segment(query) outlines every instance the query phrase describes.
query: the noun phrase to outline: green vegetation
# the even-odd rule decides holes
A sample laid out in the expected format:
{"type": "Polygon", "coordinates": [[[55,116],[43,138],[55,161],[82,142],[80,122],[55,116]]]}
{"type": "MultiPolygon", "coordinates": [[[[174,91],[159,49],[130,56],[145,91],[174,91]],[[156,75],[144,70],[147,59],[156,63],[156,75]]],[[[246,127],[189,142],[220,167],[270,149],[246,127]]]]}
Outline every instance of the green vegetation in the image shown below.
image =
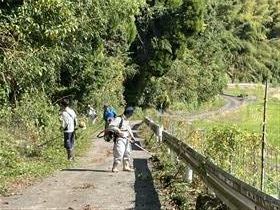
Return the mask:
{"type": "Polygon", "coordinates": [[[197,103],[189,103],[191,104],[181,102],[173,103],[170,107],[169,109],[173,111],[185,112],[185,114],[192,113],[197,113],[205,111],[209,111],[216,110],[221,107],[226,103],[224,99],[219,95],[217,95],[217,96],[208,101],[198,105],[197,103]]]}
{"type": "MultiPolygon", "coordinates": [[[[237,87],[228,88],[223,92],[237,96],[242,95],[247,96],[247,100],[253,99],[248,105],[242,107],[238,110],[231,113],[225,114],[218,117],[207,120],[194,122],[197,127],[209,128],[214,126],[223,125],[235,125],[243,130],[244,130],[262,135],[263,112],[264,100],[264,86],[250,87],[242,88],[237,86],[237,87]]],[[[267,140],[270,144],[280,148],[279,140],[280,111],[280,99],[275,97],[276,93],[279,92],[279,88],[272,88],[268,93],[267,116],[267,140]]],[[[261,142],[261,136],[259,140],[261,142]]]]}
{"type": "Polygon", "coordinates": [[[142,135],[145,139],[146,147],[154,154],[150,159],[152,166],[153,164],[152,173],[153,179],[156,186],[157,191],[161,191],[158,193],[162,209],[168,209],[191,210],[197,209],[196,203],[200,203],[200,205],[205,204],[205,209],[211,208],[212,209],[221,209],[225,210],[229,209],[218,199],[213,199],[212,196],[208,195],[208,189],[203,183],[199,176],[194,176],[192,183],[189,183],[186,177],[186,164],[182,161],[176,158],[176,154],[171,151],[171,153],[168,152],[168,147],[164,144],[157,142],[155,135],[153,135],[150,129],[146,125],[142,125],[140,129],[142,135]],[[198,202],[200,196],[207,196],[208,198],[201,202],[198,202]]]}
{"type": "MultiPolygon", "coordinates": [[[[264,86],[244,85],[246,86],[231,86],[223,92],[241,97],[250,103],[244,104],[241,108],[233,112],[226,113],[207,119],[194,121],[192,124],[188,124],[184,121],[174,121],[166,116],[162,120],[164,127],[168,129],[172,134],[185,141],[198,151],[211,159],[216,164],[240,179],[258,188],[260,187],[261,159],[262,126],[263,118],[264,86]]],[[[265,180],[265,192],[274,195],[278,194],[277,184],[280,179],[277,167],[279,156],[279,140],[280,110],[279,87],[270,87],[268,94],[267,131],[266,157],[265,170],[266,175],[265,180]]]]}
{"type": "MultiPolygon", "coordinates": [[[[51,140],[49,135],[47,139],[42,139],[40,143],[34,139],[32,140],[24,139],[28,133],[19,133],[22,131],[16,128],[14,132],[1,129],[0,132],[1,137],[0,142],[1,146],[0,151],[0,164],[1,168],[0,175],[1,182],[0,183],[0,194],[9,194],[18,188],[29,184],[36,179],[51,173],[55,170],[65,168],[74,163],[67,161],[65,149],[63,147],[63,138],[62,133],[58,133],[51,140]]],[[[86,130],[78,130],[77,133],[75,151],[77,157],[86,151],[90,142],[90,137],[101,125],[97,126],[91,127],[86,130]]]]}
{"type": "Polygon", "coordinates": [[[175,103],[189,103],[196,107],[209,100],[222,91],[228,79],[232,81],[246,81],[261,82],[268,76],[273,83],[279,83],[279,10],[280,6],[279,0],[245,0],[227,1],[207,0],[153,0],[129,1],[111,0],[106,3],[100,0],[87,0],[79,2],[71,1],[51,0],[19,1],[5,1],[0,3],[0,62],[1,73],[0,82],[1,106],[14,105],[21,100],[22,95],[36,90],[46,95],[53,103],[64,96],[68,96],[77,101],[80,109],[85,103],[93,103],[98,106],[107,101],[116,106],[126,103],[143,106],[167,107],[175,103]]]}
{"type": "Polygon", "coordinates": [[[142,105],[154,105],[158,107],[178,102],[198,105],[210,99],[222,90],[227,80],[234,82],[244,81],[261,82],[268,76],[273,83],[279,83],[279,34],[279,13],[280,5],[279,0],[267,0],[263,1],[255,0],[227,0],[223,1],[211,0],[200,0],[196,1],[190,0],[170,0],[166,1],[165,0],[148,1],[148,6],[141,10],[141,14],[136,20],[139,35],[131,47],[133,60],[139,67],[138,71],[132,80],[126,82],[126,100],[142,105]]]}
{"type": "MultiPolygon", "coordinates": [[[[216,155],[220,153],[217,151],[208,152],[208,155],[215,160],[219,162],[221,160],[228,162],[226,163],[219,163],[223,168],[233,172],[238,177],[254,186],[259,187],[261,166],[260,158],[261,150],[264,101],[264,86],[250,87],[243,87],[229,87],[225,92],[236,95],[242,95],[249,100],[253,96],[257,98],[235,112],[222,115],[221,117],[199,122],[197,122],[195,126],[202,127],[206,129],[207,136],[213,132],[214,136],[213,138],[206,137],[207,140],[218,145],[223,145],[226,149],[220,147],[213,147],[221,151],[223,155],[216,155]],[[231,135],[231,132],[239,132],[243,136],[237,136],[231,135]],[[227,138],[222,138],[219,133],[223,133],[229,137],[227,138]],[[226,152],[227,148],[229,150],[229,157],[225,157],[226,152]],[[224,140],[228,141],[228,144],[224,142],[218,142],[224,140]],[[249,171],[254,173],[248,176],[249,171]],[[219,131],[215,130],[219,126],[219,131]],[[222,128],[226,126],[226,130],[222,128]],[[228,164],[232,167],[226,166],[228,164]]],[[[277,185],[280,179],[279,172],[276,167],[278,163],[280,147],[279,139],[280,129],[279,131],[280,119],[280,110],[279,87],[271,87],[268,92],[267,115],[267,122],[266,143],[265,147],[266,153],[265,174],[266,172],[265,183],[265,191],[272,195],[278,195],[277,185]]],[[[208,150],[211,143],[207,143],[208,150]]]]}
{"type": "Polygon", "coordinates": [[[147,149],[155,154],[151,157],[151,162],[153,165],[153,169],[152,174],[156,187],[160,191],[159,195],[161,205],[166,209],[171,209],[175,208],[184,210],[185,209],[194,209],[195,205],[196,198],[202,189],[202,185],[198,184],[198,182],[191,184],[187,183],[184,176],[185,170],[185,165],[181,162],[177,161],[174,155],[167,153],[167,148],[164,144],[160,144],[156,142],[156,138],[152,134],[151,130],[145,125],[141,125],[141,134],[145,139],[147,149]]]}

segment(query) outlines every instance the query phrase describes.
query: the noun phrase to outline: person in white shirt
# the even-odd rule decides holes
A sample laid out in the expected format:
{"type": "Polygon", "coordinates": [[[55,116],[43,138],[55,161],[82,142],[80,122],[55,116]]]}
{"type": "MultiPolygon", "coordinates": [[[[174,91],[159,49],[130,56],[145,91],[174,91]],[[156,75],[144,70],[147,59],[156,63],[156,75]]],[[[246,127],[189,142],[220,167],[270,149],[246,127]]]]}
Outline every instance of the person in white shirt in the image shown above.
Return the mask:
{"type": "Polygon", "coordinates": [[[67,157],[69,161],[74,160],[74,153],[75,133],[75,129],[78,122],[77,121],[77,117],[75,111],[69,107],[69,100],[65,99],[61,102],[62,114],[61,112],[62,127],[64,134],[64,146],[67,152],[67,157]]]}
{"type": "Polygon", "coordinates": [[[116,131],[117,135],[116,139],[114,140],[113,155],[114,159],[113,163],[112,172],[118,172],[118,167],[123,161],[123,170],[126,171],[133,171],[133,170],[130,165],[131,145],[130,139],[134,140],[135,139],[130,126],[129,121],[128,119],[132,116],[134,109],[131,107],[127,107],[129,108],[126,108],[122,116],[119,116],[114,119],[109,125],[109,129],[113,129],[116,131]]]}
{"type": "Polygon", "coordinates": [[[91,122],[93,125],[95,123],[97,116],[96,110],[90,105],[88,105],[88,115],[91,122]]]}

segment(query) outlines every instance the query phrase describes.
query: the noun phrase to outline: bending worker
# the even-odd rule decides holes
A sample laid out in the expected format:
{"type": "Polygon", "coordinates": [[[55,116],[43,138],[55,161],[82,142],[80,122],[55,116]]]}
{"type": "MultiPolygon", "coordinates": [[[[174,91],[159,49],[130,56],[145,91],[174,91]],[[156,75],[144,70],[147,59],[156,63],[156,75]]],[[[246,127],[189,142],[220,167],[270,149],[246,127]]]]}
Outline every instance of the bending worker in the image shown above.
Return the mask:
{"type": "Polygon", "coordinates": [[[113,153],[114,160],[112,170],[112,172],[118,172],[118,167],[123,161],[123,170],[126,171],[133,171],[133,170],[130,165],[131,151],[131,145],[130,141],[135,139],[131,129],[130,124],[128,119],[132,116],[134,109],[131,107],[127,107],[129,108],[126,108],[122,116],[117,117],[109,124],[109,128],[115,130],[117,134],[116,138],[114,142],[113,153]]]}

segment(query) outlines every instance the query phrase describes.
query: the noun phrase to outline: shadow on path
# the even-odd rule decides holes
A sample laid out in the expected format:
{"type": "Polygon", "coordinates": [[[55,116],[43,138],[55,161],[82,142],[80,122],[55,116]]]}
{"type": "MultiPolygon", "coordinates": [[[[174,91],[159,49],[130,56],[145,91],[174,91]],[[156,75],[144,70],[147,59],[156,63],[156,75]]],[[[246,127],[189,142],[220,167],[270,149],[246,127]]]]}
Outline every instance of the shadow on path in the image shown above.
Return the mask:
{"type": "Polygon", "coordinates": [[[139,159],[135,158],[133,162],[135,169],[135,182],[134,186],[135,192],[135,210],[159,210],[161,206],[160,203],[157,192],[156,191],[153,183],[153,179],[150,171],[148,167],[148,164],[147,159],[139,159]]]}
{"type": "MultiPolygon", "coordinates": [[[[134,158],[133,163],[135,170],[135,182],[134,186],[135,192],[135,210],[160,210],[161,206],[158,195],[155,189],[151,172],[148,166],[148,157],[146,158],[134,158]]],[[[133,130],[138,130],[138,129],[141,124],[141,123],[133,125],[133,130]]],[[[132,144],[132,150],[141,150],[141,149],[132,144]]],[[[134,137],[139,137],[136,132],[134,137]]],[[[141,142],[137,141],[137,144],[141,145],[141,142]]]]}
{"type": "MultiPolygon", "coordinates": [[[[133,159],[133,163],[135,170],[135,181],[134,185],[135,195],[135,206],[134,210],[160,210],[161,206],[158,195],[155,189],[151,172],[148,166],[148,156],[145,158],[135,158],[133,159]]],[[[132,129],[138,131],[138,129],[141,125],[144,122],[140,122],[142,123],[135,124],[132,129]]],[[[137,151],[142,150],[136,146],[132,144],[132,150],[136,150],[137,151]]],[[[134,135],[136,138],[140,138],[137,132],[135,132],[134,135]]],[[[141,141],[140,141],[135,142],[141,146],[141,141]]]]}

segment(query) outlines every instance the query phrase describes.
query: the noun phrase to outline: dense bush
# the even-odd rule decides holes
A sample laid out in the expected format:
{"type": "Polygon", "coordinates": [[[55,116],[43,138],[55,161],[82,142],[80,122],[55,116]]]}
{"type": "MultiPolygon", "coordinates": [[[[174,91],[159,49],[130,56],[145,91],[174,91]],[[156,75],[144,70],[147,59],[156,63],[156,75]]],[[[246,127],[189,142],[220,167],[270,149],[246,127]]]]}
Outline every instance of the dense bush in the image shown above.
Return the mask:
{"type": "Polygon", "coordinates": [[[243,81],[254,82],[262,82],[268,77],[272,82],[279,81],[280,70],[279,61],[279,16],[280,4],[279,0],[267,1],[250,0],[240,1],[225,0],[227,1],[190,0],[166,1],[158,0],[156,1],[146,1],[149,3],[137,18],[137,27],[139,35],[131,47],[133,61],[139,65],[139,71],[132,80],[128,80],[126,84],[126,99],[137,104],[158,106],[166,101],[189,103],[195,101],[199,105],[217,95],[228,81],[235,82],[243,81]]]}

